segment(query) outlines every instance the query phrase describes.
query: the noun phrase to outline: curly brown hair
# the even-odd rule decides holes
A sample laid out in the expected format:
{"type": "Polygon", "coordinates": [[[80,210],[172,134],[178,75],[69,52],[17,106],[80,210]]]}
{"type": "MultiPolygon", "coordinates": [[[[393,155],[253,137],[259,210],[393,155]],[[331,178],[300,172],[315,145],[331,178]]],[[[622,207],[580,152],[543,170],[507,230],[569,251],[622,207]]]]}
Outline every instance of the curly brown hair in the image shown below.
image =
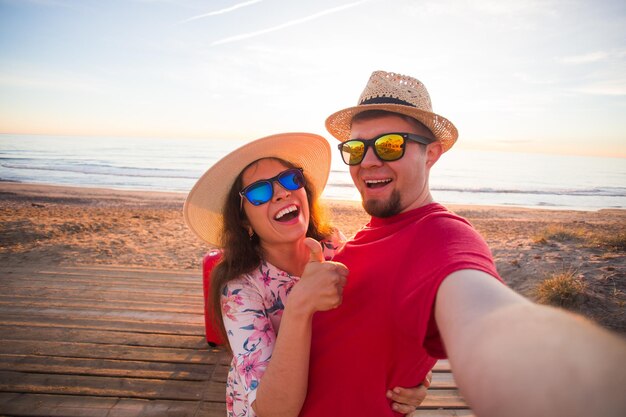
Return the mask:
{"type": "MultiPolygon", "coordinates": [[[[215,328],[218,329],[225,346],[232,352],[224,326],[220,299],[227,283],[255,269],[260,264],[262,256],[259,237],[255,234],[250,238],[247,227],[248,220],[240,205],[241,201],[240,191],[243,187],[242,174],[249,168],[263,159],[276,160],[287,168],[298,168],[293,164],[279,158],[273,157],[269,158],[262,158],[246,166],[237,177],[228,193],[222,212],[224,220],[221,238],[222,257],[219,263],[215,265],[211,273],[210,293],[208,301],[215,328]]],[[[305,171],[305,189],[309,206],[310,218],[306,235],[319,241],[328,238],[332,233],[333,229],[327,219],[325,212],[319,204],[318,197],[321,191],[313,189],[312,182],[307,179],[305,171]]]]}

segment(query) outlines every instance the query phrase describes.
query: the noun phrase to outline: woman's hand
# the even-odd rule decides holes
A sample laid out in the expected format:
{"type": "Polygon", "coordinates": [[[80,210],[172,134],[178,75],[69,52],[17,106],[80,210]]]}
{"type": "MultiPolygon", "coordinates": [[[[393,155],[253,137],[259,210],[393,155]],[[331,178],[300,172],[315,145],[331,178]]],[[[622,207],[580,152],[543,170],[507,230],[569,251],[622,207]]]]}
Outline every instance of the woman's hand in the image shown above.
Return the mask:
{"type": "Polygon", "coordinates": [[[305,310],[305,312],[312,315],[315,311],[323,311],[332,309],[338,307],[342,301],[343,288],[347,281],[348,270],[343,264],[324,260],[320,243],[315,240],[307,237],[304,242],[310,251],[310,259],[298,283],[293,286],[285,305],[305,310]]]}
{"type": "Polygon", "coordinates": [[[414,411],[423,401],[426,397],[428,388],[430,387],[432,379],[432,371],[430,371],[425,378],[421,385],[411,388],[396,387],[387,391],[387,398],[391,399],[393,402],[391,406],[394,411],[408,415],[414,411]]]}

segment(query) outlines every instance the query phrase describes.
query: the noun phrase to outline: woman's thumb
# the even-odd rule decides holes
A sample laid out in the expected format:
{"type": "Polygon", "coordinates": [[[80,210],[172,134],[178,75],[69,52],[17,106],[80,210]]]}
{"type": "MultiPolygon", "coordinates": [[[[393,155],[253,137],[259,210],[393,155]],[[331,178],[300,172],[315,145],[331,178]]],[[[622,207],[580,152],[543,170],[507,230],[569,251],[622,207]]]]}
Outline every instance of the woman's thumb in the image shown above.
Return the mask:
{"type": "Polygon", "coordinates": [[[319,242],[312,238],[307,237],[304,241],[304,244],[308,247],[310,251],[310,255],[309,262],[324,262],[324,258],[321,245],[319,242]]]}

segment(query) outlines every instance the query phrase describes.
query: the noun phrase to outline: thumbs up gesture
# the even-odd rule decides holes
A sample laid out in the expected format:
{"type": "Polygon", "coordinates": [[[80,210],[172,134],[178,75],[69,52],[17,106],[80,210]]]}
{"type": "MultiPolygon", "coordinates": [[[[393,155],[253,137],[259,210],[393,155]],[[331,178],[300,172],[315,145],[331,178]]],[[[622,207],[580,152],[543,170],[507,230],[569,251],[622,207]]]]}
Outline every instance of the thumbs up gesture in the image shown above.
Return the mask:
{"type": "Polygon", "coordinates": [[[306,238],[304,243],[310,249],[310,258],[298,283],[293,287],[287,302],[288,304],[297,303],[309,313],[312,314],[317,311],[325,311],[338,307],[342,301],[343,288],[347,281],[348,269],[343,264],[336,262],[325,261],[323,256],[321,244],[312,238],[306,238]]]}

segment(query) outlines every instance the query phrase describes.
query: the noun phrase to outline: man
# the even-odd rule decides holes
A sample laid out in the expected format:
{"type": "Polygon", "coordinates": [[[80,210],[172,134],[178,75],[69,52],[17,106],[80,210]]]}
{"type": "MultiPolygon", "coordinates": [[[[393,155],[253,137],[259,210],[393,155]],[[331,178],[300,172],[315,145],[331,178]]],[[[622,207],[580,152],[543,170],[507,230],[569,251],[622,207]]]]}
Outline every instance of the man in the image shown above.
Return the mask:
{"type": "Polygon", "coordinates": [[[315,315],[309,390],[301,416],[396,416],[379,394],[393,386],[415,386],[438,359],[448,357],[462,395],[478,416],[617,416],[626,413],[623,389],[626,384],[626,344],[618,337],[572,314],[532,303],[506,287],[498,275],[488,247],[469,223],[433,201],[428,184],[430,169],[457,139],[457,130],[451,122],[433,112],[427,90],[417,79],[401,75],[379,71],[373,73],[357,105],[333,114],[326,121],[327,130],[342,142],[339,147],[371,220],[334,259],[350,269],[340,308],[315,315]]]}

